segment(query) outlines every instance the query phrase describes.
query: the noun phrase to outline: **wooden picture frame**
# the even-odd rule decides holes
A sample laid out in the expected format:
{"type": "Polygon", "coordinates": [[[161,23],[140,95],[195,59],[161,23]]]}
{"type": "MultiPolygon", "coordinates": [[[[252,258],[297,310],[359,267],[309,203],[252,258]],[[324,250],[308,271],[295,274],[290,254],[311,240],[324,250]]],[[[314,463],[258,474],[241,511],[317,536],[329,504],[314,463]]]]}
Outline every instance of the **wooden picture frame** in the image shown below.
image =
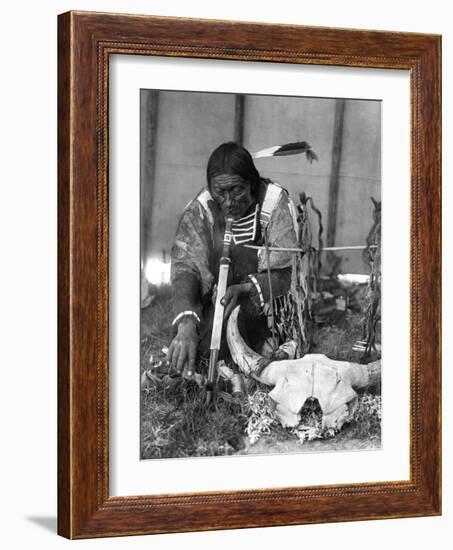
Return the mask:
{"type": "Polygon", "coordinates": [[[190,531],[435,515],[441,514],[441,314],[441,122],[441,38],[436,35],[325,28],[80,12],[60,14],[58,24],[58,159],[59,342],[58,347],[58,533],[69,538],[78,538],[190,531]],[[411,126],[410,399],[410,480],[360,484],[127,497],[109,496],[109,398],[109,307],[108,111],[109,59],[110,54],[223,59],[408,70],[410,74],[411,126]]]}

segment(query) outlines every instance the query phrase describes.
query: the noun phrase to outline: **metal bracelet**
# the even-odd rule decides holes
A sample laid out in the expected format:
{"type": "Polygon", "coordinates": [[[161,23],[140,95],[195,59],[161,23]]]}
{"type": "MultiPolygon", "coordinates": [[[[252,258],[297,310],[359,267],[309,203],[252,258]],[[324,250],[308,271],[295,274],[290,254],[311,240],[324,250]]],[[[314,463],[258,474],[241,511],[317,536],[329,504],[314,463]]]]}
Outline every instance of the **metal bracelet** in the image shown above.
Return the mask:
{"type": "Polygon", "coordinates": [[[199,325],[200,323],[201,325],[201,321],[197,313],[191,310],[187,310],[180,313],[176,316],[172,322],[172,326],[174,326],[182,317],[187,316],[191,316],[195,317],[195,318],[199,325]]]}

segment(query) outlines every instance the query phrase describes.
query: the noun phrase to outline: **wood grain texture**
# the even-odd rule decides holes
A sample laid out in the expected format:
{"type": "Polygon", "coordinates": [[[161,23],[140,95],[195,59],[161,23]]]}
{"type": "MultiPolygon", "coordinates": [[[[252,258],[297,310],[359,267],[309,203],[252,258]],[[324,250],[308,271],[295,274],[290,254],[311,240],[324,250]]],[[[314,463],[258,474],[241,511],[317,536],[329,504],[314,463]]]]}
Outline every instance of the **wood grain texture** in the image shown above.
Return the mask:
{"type": "Polygon", "coordinates": [[[69,50],[70,44],[67,38],[70,32],[70,25],[69,16],[67,15],[59,19],[58,36],[58,198],[58,532],[70,535],[71,498],[70,445],[71,424],[70,419],[70,329],[69,272],[70,256],[69,243],[70,209],[69,205],[70,197],[70,90],[70,75],[69,50]]]}
{"type": "Polygon", "coordinates": [[[440,124],[440,37],[432,35],[353,30],[141,16],[71,12],[59,16],[59,127],[58,131],[59,177],[59,365],[58,376],[59,408],[58,531],[63,537],[76,538],[250,527],[440,514],[440,428],[441,424],[440,327],[441,260],[440,255],[441,147],[440,124]],[[136,54],[366,67],[410,70],[411,78],[411,424],[410,481],[192,494],[125,497],[110,497],[108,487],[108,87],[108,60],[110,54],[136,54]]]}

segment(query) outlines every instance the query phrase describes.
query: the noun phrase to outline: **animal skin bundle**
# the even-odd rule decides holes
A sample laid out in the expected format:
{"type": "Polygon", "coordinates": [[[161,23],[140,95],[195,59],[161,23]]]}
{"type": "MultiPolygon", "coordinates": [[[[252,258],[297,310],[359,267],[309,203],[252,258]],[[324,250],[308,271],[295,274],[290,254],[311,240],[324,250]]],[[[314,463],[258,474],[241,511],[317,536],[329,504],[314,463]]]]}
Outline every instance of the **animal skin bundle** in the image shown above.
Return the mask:
{"type": "Polygon", "coordinates": [[[297,345],[296,357],[300,357],[309,351],[311,342],[310,329],[312,318],[312,295],[317,289],[317,283],[321,267],[320,255],[323,247],[322,236],[323,229],[321,213],[315,206],[312,198],[300,193],[300,202],[297,206],[298,240],[301,252],[292,252],[292,268],[290,289],[288,295],[277,297],[274,301],[275,326],[281,343],[292,339],[297,345]],[[309,218],[308,205],[318,217],[318,249],[312,246],[312,233],[309,218]]]}

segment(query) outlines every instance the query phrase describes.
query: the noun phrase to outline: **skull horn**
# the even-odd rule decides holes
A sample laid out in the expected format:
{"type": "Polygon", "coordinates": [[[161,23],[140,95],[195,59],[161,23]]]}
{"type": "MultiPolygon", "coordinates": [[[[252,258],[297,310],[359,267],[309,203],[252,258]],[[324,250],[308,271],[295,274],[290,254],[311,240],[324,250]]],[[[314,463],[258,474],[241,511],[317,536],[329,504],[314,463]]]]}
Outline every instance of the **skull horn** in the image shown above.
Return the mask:
{"type": "Polygon", "coordinates": [[[359,389],[378,384],[381,380],[381,359],[367,364],[349,363],[351,380],[351,384],[354,388],[359,389]]]}
{"type": "Polygon", "coordinates": [[[253,376],[255,372],[259,370],[259,368],[263,361],[263,357],[251,349],[244,341],[239,331],[238,324],[238,317],[240,306],[237,306],[230,315],[227,326],[227,341],[233,360],[238,366],[243,373],[249,376],[253,376]]]}

